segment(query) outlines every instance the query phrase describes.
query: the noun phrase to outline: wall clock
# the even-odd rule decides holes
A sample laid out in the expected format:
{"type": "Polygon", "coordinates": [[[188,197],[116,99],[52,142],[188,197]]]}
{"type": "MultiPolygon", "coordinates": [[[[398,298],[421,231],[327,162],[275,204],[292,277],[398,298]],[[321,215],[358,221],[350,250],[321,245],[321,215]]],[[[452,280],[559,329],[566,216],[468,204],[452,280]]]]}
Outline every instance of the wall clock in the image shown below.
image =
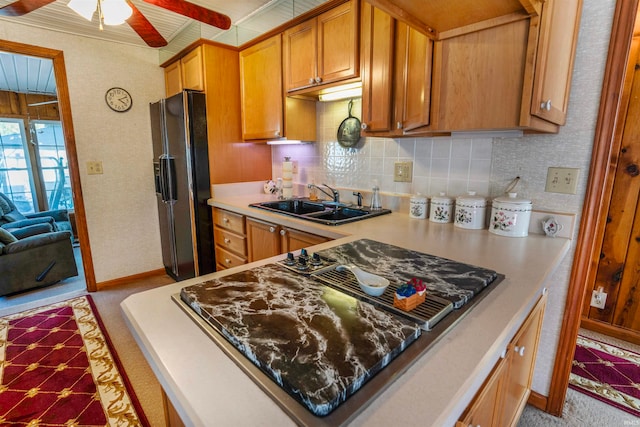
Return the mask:
{"type": "Polygon", "coordinates": [[[105,100],[107,104],[113,111],[120,112],[126,112],[131,108],[132,104],[132,98],[130,94],[124,89],[117,87],[112,88],[108,89],[105,95],[105,100]]]}

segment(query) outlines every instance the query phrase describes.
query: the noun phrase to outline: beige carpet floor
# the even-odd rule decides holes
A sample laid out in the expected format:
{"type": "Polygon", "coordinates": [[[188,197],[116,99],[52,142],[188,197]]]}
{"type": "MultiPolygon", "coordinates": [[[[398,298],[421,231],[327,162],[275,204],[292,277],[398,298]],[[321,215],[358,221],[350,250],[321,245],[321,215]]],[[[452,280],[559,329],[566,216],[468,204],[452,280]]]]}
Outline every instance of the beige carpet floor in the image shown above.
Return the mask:
{"type": "MultiPolygon", "coordinates": [[[[640,420],[632,415],[572,389],[568,389],[562,417],[558,418],[530,406],[526,407],[519,422],[518,427],[611,427],[640,426],[640,420]]],[[[640,353],[640,346],[623,341],[581,328],[580,334],[591,338],[627,349],[635,352],[640,353]]]]}
{"type": "Polygon", "coordinates": [[[122,363],[151,427],[166,426],[160,385],[130,332],[125,322],[120,306],[120,302],[130,295],[136,293],[174,282],[169,276],[133,281],[125,285],[101,290],[90,294],[93,299],[110,338],[122,363]]]}

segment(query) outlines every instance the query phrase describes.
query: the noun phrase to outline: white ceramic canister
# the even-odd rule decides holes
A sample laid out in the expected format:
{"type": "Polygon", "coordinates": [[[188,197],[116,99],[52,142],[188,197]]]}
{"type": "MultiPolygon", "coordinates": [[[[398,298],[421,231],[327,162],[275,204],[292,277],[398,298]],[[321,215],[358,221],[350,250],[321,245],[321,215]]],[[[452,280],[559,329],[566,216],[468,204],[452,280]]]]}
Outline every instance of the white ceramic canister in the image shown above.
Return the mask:
{"type": "Polygon", "coordinates": [[[477,196],[475,191],[469,191],[467,195],[457,197],[454,218],[454,224],[456,227],[468,229],[485,229],[486,208],[486,198],[477,196]]]}
{"type": "Polygon", "coordinates": [[[424,219],[426,218],[428,207],[428,203],[427,198],[418,193],[410,198],[409,214],[411,218],[424,219]]]}
{"type": "Polygon", "coordinates": [[[526,199],[518,199],[516,193],[509,193],[507,197],[498,197],[493,200],[491,218],[489,228],[489,232],[499,235],[511,237],[524,237],[528,236],[528,232],[532,207],[531,201],[526,199]]]}
{"type": "Polygon", "coordinates": [[[447,197],[445,193],[441,192],[438,196],[433,196],[430,203],[431,205],[429,220],[436,223],[447,223],[451,222],[453,214],[453,199],[447,197]]]}

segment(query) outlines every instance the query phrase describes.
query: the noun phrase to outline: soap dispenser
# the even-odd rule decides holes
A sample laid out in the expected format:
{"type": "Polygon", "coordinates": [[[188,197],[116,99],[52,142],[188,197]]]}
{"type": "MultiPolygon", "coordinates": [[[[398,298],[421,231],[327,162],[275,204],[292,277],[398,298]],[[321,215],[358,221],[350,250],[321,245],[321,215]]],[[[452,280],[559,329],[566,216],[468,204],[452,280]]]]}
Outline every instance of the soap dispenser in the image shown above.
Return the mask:
{"type": "Polygon", "coordinates": [[[373,191],[371,205],[371,209],[374,210],[378,210],[382,209],[381,201],[379,191],[379,187],[376,180],[374,180],[374,185],[372,191],[373,191]]]}

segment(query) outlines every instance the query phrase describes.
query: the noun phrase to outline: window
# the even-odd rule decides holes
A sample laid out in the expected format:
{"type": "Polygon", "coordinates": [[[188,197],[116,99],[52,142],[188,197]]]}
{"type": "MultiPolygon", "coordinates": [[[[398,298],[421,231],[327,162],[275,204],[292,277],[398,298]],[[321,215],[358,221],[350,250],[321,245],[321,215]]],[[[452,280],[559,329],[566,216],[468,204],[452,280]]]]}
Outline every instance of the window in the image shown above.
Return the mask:
{"type": "Polygon", "coordinates": [[[12,199],[19,211],[23,213],[32,213],[38,211],[54,209],[73,209],[73,202],[67,158],[61,124],[59,121],[39,120],[31,120],[29,124],[30,138],[26,138],[24,122],[20,119],[0,118],[0,191],[12,199]]]}

